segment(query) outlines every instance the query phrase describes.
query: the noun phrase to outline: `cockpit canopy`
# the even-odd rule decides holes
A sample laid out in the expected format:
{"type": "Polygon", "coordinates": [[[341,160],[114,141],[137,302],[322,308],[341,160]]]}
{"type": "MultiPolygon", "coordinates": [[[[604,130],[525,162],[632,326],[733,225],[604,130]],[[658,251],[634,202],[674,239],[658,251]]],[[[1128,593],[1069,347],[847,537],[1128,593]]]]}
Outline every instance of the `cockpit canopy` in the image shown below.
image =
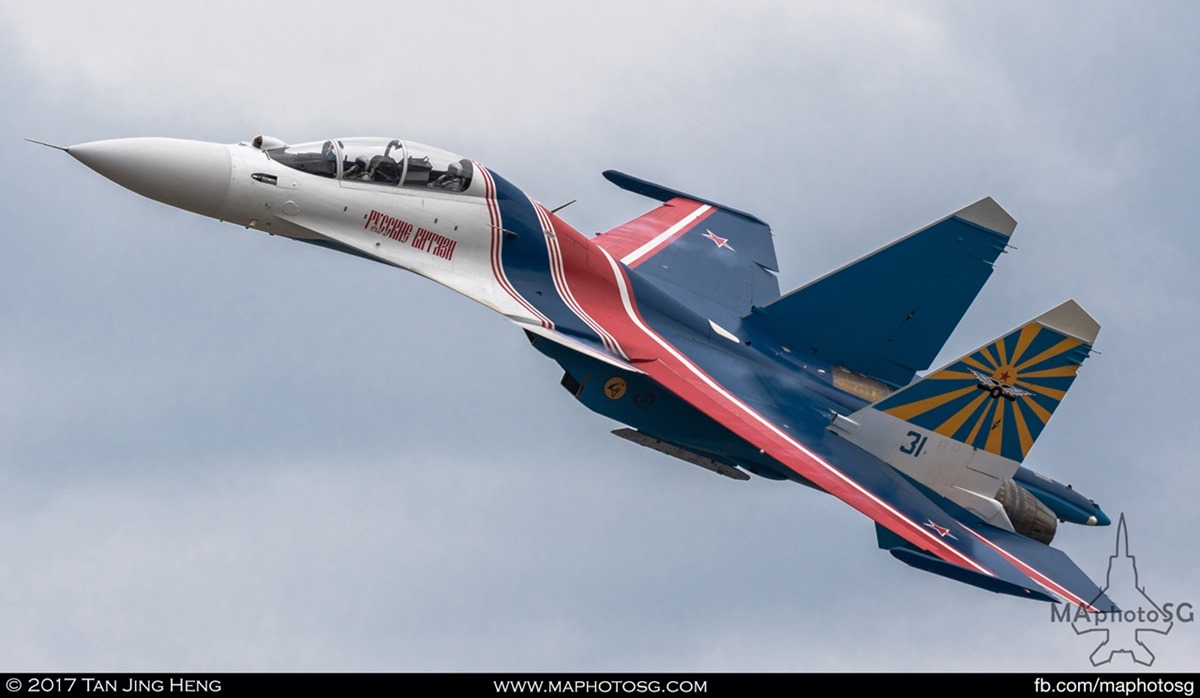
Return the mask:
{"type": "Polygon", "coordinates": [[[302,172],[341,180],[345,182],[368,182],[384,186],[397,186],[430,189],[446,192],[476,194],[471,188],[475,168],[471,161],[437,148],[409,141],[368,137],[364,138],[348,138],[266,148],[264,152],[274,161],[302,172]]]}

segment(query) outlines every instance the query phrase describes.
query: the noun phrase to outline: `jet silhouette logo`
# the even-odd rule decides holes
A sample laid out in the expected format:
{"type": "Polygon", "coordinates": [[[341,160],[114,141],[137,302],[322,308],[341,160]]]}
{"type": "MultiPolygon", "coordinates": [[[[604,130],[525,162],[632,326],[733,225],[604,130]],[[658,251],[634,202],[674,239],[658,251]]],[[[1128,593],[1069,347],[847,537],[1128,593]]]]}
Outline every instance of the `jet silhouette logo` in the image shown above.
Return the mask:
{"type": "Polygon", "coordinates": [[[1081,609],[1064,606],[1051,608],[1052,621],[1070,622],[1072,629],[1079,635],[1089,634],[1100,641],[1088,658],[1094,667],[1112,663],[1115,654],[1128,654],[1136,664],[1151,666],[1156,658],[1147,643],[1153,634],[1165,636],[1174,628],[1175,622],[1189,623],[1194,621],[1194,608],[1190,602],[1157,604],[1147,593],[1145,585],[1140,581],[1135,557],[1129,553],[1127,524],[1122,513],[1117,528],[1116,544],[1114,554],[1110,556],[1105,584],[1100,593],[1112,599],[1120,610],[1108,613],[1087,613],[1081,609]]]}

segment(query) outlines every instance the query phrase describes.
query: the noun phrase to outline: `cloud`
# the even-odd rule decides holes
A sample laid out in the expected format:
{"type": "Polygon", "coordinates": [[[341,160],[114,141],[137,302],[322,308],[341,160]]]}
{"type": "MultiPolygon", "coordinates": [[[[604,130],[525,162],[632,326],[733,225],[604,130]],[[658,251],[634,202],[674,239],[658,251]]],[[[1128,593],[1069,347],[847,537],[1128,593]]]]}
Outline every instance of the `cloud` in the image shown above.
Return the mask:
{"type": "MultiPolygon", "coordinates": [[[[1049,623],[1047,606],[991,595],[915,572],[875,549],[871,523],[829,496],[779,482],[732,483],[606,435],[616,425],[587,412],[556,384],[561,373],[500,318],[415,276],[167,209],[118,189],[58,153],[12,142],[0,277],[8,330],[0,335],[0,590],[11,621],[0,635],[0,653],[14,669],[734,670],[1083,669],[1090,649],[1049,623]]],[[[1197,292],[1189,209],[1195,157],[1196,49],[1178,8],[977,7],[760,3],[742,9],[620,4],[605,9],[552,3],[511,6],[354,4],[342,10],[282,3],[171,6],[127,2],[91,9],[5,4],[0,79],[13,100],[0,119],[6,133],[68,143],[130,135],[174,135],[231,142],[265,132],[296,142],[357,133],[409,136],[481,159],[550,205],[580,199],[562,214],[583,231],[602,231],[651,207],[597,176],[612,166],[757,213],[774,225],[785,287],[792,287],[990,193],[1020,220],[1015,245],[944,353],[947,361],[1073,295],[1104,324],[1098,348],[1029,463],[1128,515],[1143,574],[1164,597],[1187,597],[1200,580],[1174,544],[1194,528],[1196,434],[1188,419],[1197,292]]],[[[1112,531],[1063,528],[1061,544],[1090,574],[1102,573],[1112,531]]],[[[1194,670],[1194,639],[1184,628],[1162,642],[1159,667],[1194,670]]]]}

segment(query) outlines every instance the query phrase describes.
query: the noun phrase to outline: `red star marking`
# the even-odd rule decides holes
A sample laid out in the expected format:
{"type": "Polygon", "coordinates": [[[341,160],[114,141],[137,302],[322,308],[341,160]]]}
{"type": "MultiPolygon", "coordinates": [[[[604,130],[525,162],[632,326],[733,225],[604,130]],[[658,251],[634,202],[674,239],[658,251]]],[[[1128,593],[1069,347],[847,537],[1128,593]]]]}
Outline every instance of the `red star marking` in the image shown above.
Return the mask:
{"type": "Polygon", "coordinates": [[[927,519],[926,526],[932,529],[942,537],[950,537],[951,539],[958,540],[955,536],[950,533],[950,529],[941,526],[927,519]]]}
{"type": "Polygon", "coordinates": [[[714,242],[718,249],[721,248],[726,248],[735,251],[728,243],[728,239],[716,235],[710,230],[706,229],[706,234],[703,236],[714,242]]]}
{"type": "Polygon", "coordinates": [[[1008,371],[1004,371],[999,377],[1000,381],[1003,382],[1007,383],[1009,380],[1010,375],[1008,371]]]}

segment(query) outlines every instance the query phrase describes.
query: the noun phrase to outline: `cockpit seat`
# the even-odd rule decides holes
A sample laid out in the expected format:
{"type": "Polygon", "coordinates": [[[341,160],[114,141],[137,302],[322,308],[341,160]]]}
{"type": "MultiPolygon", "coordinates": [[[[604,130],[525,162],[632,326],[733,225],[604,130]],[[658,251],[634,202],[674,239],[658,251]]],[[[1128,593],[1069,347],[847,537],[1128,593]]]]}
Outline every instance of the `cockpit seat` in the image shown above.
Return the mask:
{"type": "Polygon", "coordinates": [[[377,182],[395,184],[400,182],[401,174],[401,170],[399,165],[396,160],[387,155],[377,155],[372,157],[367,168],[367,177],[370,181],[377,182]]]}

